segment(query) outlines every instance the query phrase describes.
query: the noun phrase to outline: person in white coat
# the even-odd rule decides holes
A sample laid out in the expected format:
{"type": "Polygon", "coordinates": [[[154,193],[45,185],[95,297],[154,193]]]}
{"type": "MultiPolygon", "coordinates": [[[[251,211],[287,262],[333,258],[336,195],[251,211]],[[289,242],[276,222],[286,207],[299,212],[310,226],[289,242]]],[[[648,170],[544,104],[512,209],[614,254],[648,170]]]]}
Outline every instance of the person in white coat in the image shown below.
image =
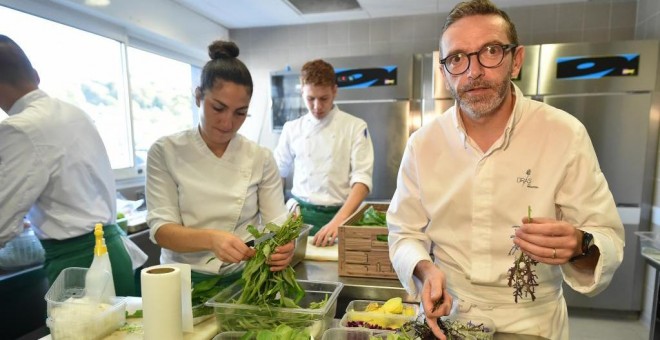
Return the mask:
{"type": "MultiPolygon", "coordinates": [[[[238,58],[239,49],[233,42],[215,41],[209,47],[210,59],[202,70],[201,83],[195,92],[196,104],[203,110],[198,127],[161,138],[148,151],[146,194],[148,213],[147,218],[151,239],[163,248],[161,254],[160,263],[186,263],[191,265],[193,283],[221,275],[220,284],[226,285],[240,278],[244,261],[255,255],[255,250],[243,243],[251,237],[246,226],[265,224],[272,221],[283,222],[287,214],[279,174],[271,152],[237,133],[246,119],[253,88],[252,78],[248,69],[238,58]]],[[[284,270],[293,258],[294,242],[276,248],[270,259],[271,270],[284,270]]]]}
{"type": "Polygon", "coordinates": [[[457,312],[467,316],[484,316],[493,320],[497,332],[535,335],[550,339],[569,339],[567,307],[562,292],[563,281],[580,293],[592,296],[606,289],[623,258],[624,232],[614,201],[585,128],[574,116],[548,105],[526,98],[510,79],[521,71],[525,49],[519,45],[515,27],[507,15],[488,0],[473,0],[460,3],[448,15],[440,41],[441,69],[446,85],[457,102],[453,107],[415,132],[408,141],[399,171],[396,190],[387,214],[390,256],[400,281],[410,294],[419,294],[428,323],[437,337],[445,339],[437,323],[438,318],[449,313],[454,302],[457,312]],[[522,252],[525,260],[518,264],[522,252]]]}
{"type": "Polygon", "coordinates": [[[291,194],[299,206],[305,223],[313,225],[310,233],[316,246],[331,246],[337,238],[339,225],[358,209],[371,190],[374,155],[372,141],[365,121],[340,110],[334,103],[337,92],[336,76],[332,65],[319,59],[305,63],[301,70],[302,97],[306,104],[309,113],[297,119],[284,124],[281,135],[274,153],[280,174],[284,180],[293,170],[293,182],[291,194]]]}
{"type": "Polygon", "coordinates": [[[95,240],[93,231],[96,223],[102,223],[112,268],[115,291],[118,296],[134,296],[139,294],[131,259],[126,247],[138,247],[126,239],[116,222],[116,200],[114,177],[108,155],[100,135],[90,117],[79,108],[50,96],[39,88],[40,78],[23,50],[9,37],[0,34],[0,107],[10,115],[0,123],[0,248],[23,230],[24,218],[27,215],[45,251],[44,269],[51,285],[63,269],[70,267],[89,267],[93,261],[95,240]]]}

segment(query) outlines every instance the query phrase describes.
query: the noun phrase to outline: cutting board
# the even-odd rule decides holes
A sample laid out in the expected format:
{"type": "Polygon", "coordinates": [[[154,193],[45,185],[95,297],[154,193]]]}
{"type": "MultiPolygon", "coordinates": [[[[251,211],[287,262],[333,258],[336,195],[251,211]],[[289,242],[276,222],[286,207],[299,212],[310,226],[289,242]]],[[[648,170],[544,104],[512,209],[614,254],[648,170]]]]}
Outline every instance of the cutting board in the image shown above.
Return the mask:
{"type": "MultiPolygon", "coordinates": [[[[194,326],[194,331],[191,333],[184,333],[183,340],[209,340],[219,333],[219,329],[217,323],[214,317],[212,317],[194,326]]],[[[142,319],[127,319],[127,323],[133,327],[125,327],[122,329],[133,329],[131,330],[118,330],[103,339],[106,340],[139,340],[143,339],[142,319]]]]}
{"type": "Polygon", "coordinates": [[[338,261],[338,244],[335,242],[332,246],[324,247],[318,247],[313,244],[313,236],[309,236],[307,241],[305,257],[305,260],[326,261],[338,261]]]}

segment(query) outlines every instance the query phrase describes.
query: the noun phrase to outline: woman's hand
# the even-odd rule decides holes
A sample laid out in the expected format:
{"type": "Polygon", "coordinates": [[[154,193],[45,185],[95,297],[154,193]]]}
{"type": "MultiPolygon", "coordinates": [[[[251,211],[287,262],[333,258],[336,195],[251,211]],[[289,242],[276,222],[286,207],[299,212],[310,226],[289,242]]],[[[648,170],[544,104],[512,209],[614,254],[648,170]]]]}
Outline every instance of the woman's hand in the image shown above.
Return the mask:
{"type": "Polygon", "coordinates": [[[212,250],[219,260],[226,263],[236,263],[247,260],[255,255],[255,250],[245,245],[243,240],[231,233],[224,231],[214,230],[211,235],[212,241],[211,239],[212,250]]]}
{"type": "Polygon", "coordinates": [[[267,262],[270,266],[270,271],[280,271],[285,269],[291,262],[294,254],[295,248],[295,241],[292,241],[284,245],[277,247],[273,253],[271,253],[270,257],[267,262]]]}

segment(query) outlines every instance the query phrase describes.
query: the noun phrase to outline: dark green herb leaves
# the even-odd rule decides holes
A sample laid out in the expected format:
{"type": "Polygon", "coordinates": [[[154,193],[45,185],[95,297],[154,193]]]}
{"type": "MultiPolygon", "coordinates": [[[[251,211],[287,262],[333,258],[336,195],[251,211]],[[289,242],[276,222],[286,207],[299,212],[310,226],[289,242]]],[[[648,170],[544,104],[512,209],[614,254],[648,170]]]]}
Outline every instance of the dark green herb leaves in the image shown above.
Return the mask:
{"type": "Polygon", "coordinates": [[[132,318],[142,318],[143,316],[143,310],[139,309],[140,310],[135,310],[134,313],[130,314],[127,310],[125,313],[127,319],[132,318]]]}
{"type": "Polygon", "coordinates": [[[364,226],[368,225],[373,226],[387,226],[386,219],[386,213],[378,211],[372,206],[368,207],[365,211],[362,218],[357,222],[357,225],[364,225],[364,226]]]}
{"type": "MultiPolygon", "coordinates": [[[[481,324],[472,323],[472,320],[466,323],[456,320],[437,318],[437,324],[449,340],[466,339],[491,339],[490,329],[481,324]]],[[[436,338],[422,315],[416,319],[406,322],[396,334],[399,337],[391,337],[395,340],[435,340],[436,338]]]]}
{"type": "MultiPolygon", "coordinates": [[[[304,291],[296,281],[293,269],[289,266],[284,270],[276,272],[271,271],[267,261],[272,252],[279,246],[289,243],[298,237],[303,226],[302,216],[290,215],[281,227],[273,223],[267,223],[264,232],[275,232],[274,237],[255,246],[256,255],[247,261],[242,276],[244,287],[237,304],[265,305],[297,308],[297,304],[304,295],[304,291]]],[[[248,231],[256,238],[264,235],[255,228],[249,225],[248,231]]]]}
{"type": "MultiPolygon", "coordinates": [[[[535,298],[535,287],[539,285],[536,281],[537,276],[534,269],[538,262],[534,260],[520,250],[520,254],[515,258],[513,266],[508,269],[508,286],[514,288],[513,297],[514,295],[514,300],[517,304],[519,298],[527,297],[529,295],[534,302],[535,298]]],[[[519,251],[519,247],[515,243],[509,252],[509,255],[515,255],[515,253],[519,251]]],[[[531,213],[531,207],[528,205],[528,222],[532,222],[531,213]]]]}

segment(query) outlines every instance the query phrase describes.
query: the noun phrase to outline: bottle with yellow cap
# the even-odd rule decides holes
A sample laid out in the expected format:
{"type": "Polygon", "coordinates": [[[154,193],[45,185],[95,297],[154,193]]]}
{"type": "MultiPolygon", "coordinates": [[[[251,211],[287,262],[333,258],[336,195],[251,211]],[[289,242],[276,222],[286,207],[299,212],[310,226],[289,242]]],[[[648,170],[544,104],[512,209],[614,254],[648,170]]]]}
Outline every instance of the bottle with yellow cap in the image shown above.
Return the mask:
{"type": "Polygon", "coordinates": [[[115,292],[111,265],[107,249],[103,235],[103,227],[101,223],[96,223],[94,232],[95,238],[94,257],[91,265],[87,272],[85,279],[85,284],[86,296],[96,301],[103,302],[109,302],[110,298],[115,297],[115,292]]]}

